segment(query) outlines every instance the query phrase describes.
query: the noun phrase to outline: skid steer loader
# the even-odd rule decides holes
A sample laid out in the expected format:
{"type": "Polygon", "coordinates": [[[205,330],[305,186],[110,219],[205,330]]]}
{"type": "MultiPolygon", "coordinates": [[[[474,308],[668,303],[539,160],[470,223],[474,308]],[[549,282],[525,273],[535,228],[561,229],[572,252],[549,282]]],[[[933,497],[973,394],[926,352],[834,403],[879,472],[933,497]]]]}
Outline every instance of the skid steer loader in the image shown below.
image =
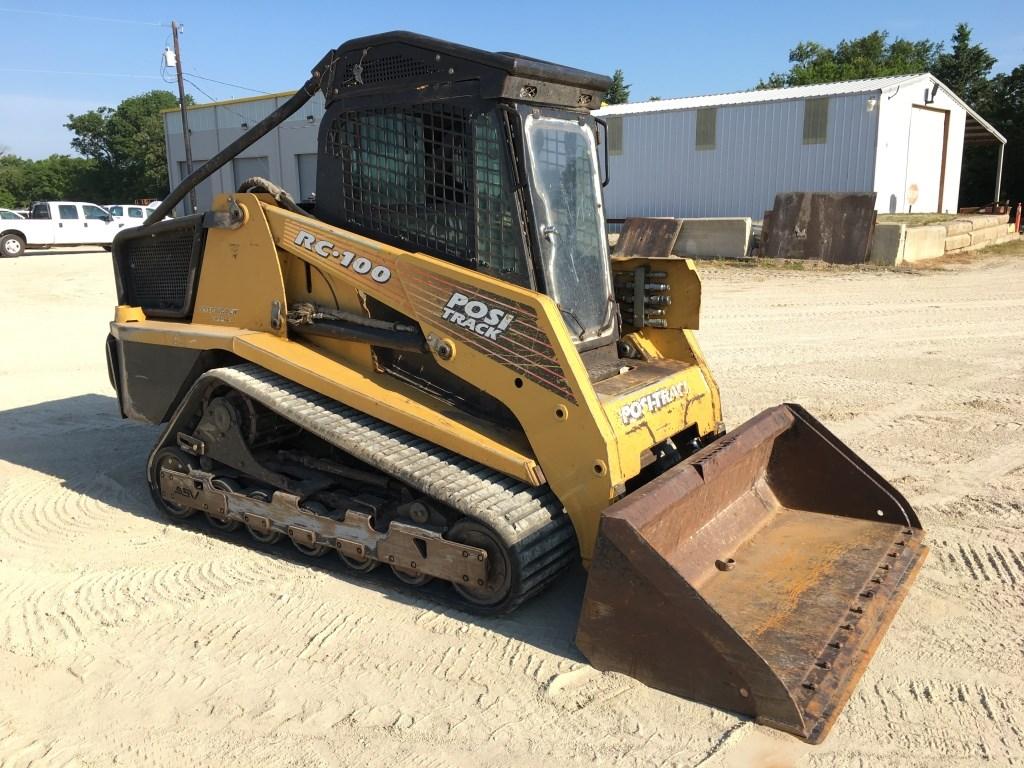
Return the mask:
{"type": "Polygon", "coordinates": [[[608,254],[599,159],[605,133],[591,114],[609,85],[608,78],[515,54],[488,52],[397,31],[350,41],[327,54],[297,94],[184,180],[140,228],[122,231],[112,246],[118,299],[106,353],[123,417],[167,425],[148,460],[148,481],[156,504],[173,519],[202,514],[215,530],[246,529],[260,543],[287,539],[309,557],[334,552],[355,572],[386,566],[405,584],[449,581],[451,599],[470,612],[507,613],[542,590],[578,557],[590,571],[576,643],[596,668],[629,674],[650,686],[746,715],[815,743],[824,737],[855,685],[926,555],[920,522],[904,498],[799,405],[778,405],[725,434],[717,387],[696,340],[701,285],[690,259],[608,254]],[[291,116],[319,91],[322,98],[315,206],[302,208],[270,180],[252,178],[199,214],[161,220],[192,188],[291,116]]]}

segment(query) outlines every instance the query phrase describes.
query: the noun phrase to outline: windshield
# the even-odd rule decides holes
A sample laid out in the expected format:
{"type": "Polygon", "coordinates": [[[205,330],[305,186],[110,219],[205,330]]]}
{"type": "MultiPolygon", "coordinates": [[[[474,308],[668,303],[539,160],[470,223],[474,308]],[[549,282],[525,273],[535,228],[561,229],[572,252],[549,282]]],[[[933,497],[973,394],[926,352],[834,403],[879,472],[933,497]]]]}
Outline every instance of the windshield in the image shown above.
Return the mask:
{"type": "Polygon", "coordinates": [[[544,271],[549,295],[559,305],[570,331],[582,342],[605,336],[613,331],[613,302],[594,136],[593,131],[576,121],[528,114],[525,120],[525,132],[534,204],[541,241],[544,271]]]}

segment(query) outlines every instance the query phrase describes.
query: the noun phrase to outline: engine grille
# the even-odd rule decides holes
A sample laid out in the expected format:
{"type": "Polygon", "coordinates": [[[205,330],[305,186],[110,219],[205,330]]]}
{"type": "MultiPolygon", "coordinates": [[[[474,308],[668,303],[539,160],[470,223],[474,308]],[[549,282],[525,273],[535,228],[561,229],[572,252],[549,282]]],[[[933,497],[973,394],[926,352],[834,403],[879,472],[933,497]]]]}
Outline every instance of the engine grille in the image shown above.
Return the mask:
{"type": "Polygon", "coordinates": [[[115,259],[123,292],[122,303],[140,307],[149,314],[157,316],[179,317],[191,314],[196,264],[202,249],[202,230],[196,226],[198,221],[177,223],[172,227],[157,225],[160,229],[145,227],[136,232],[129,231],[118,237],[115,246],[115,259]]]}
{"type": "Polygon", "coordinates": [[[437,69],[421,61],[407,56],[398,55],[382,56],[382,57],[361,63],[349,63],[345,69],[346,84],[373,84],[415,77],[421,77],[433,74],[437,69]]]}

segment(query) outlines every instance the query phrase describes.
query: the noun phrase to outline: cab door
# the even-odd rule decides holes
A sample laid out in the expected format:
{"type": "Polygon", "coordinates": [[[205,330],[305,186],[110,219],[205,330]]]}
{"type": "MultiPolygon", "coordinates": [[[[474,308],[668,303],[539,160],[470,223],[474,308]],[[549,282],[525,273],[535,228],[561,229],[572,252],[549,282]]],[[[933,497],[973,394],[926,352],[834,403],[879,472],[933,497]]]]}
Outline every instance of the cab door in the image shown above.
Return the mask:
{"type": "Polygon", "coordinates": [[[78,205],[73,203],[61,203],[56,205],[56,217],[54,235],[54,245],[71,245],[83,243],[85,234],[83,215],[78,205]]]}
{"type": "Polygon", "coordinates": [[[82,244],[97,244],[106,245],[111,243],[114,236],[119,228],[118,224],[114,223],[110,214],[104,209],[96,205],[88,204],[82,204],[83,217],[83,237],[82,244]]]}

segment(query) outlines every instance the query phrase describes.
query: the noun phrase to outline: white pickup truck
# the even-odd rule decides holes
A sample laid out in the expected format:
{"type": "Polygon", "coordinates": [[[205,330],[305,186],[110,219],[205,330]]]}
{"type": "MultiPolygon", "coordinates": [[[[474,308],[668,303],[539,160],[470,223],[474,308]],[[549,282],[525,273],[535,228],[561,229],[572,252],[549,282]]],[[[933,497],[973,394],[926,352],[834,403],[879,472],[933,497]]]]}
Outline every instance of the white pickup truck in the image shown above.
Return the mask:
{"type": "Polygon", "coordinates": [[[29,219],[11,220],[0,220],[0,256],[14,257],[22,255],[28,247],[37,247],[88,245],[101,245],[109,248],[114,236],[122,227],[104,208],[90,203],[58,201],[34,203],[31,207],[29,219]]]}

